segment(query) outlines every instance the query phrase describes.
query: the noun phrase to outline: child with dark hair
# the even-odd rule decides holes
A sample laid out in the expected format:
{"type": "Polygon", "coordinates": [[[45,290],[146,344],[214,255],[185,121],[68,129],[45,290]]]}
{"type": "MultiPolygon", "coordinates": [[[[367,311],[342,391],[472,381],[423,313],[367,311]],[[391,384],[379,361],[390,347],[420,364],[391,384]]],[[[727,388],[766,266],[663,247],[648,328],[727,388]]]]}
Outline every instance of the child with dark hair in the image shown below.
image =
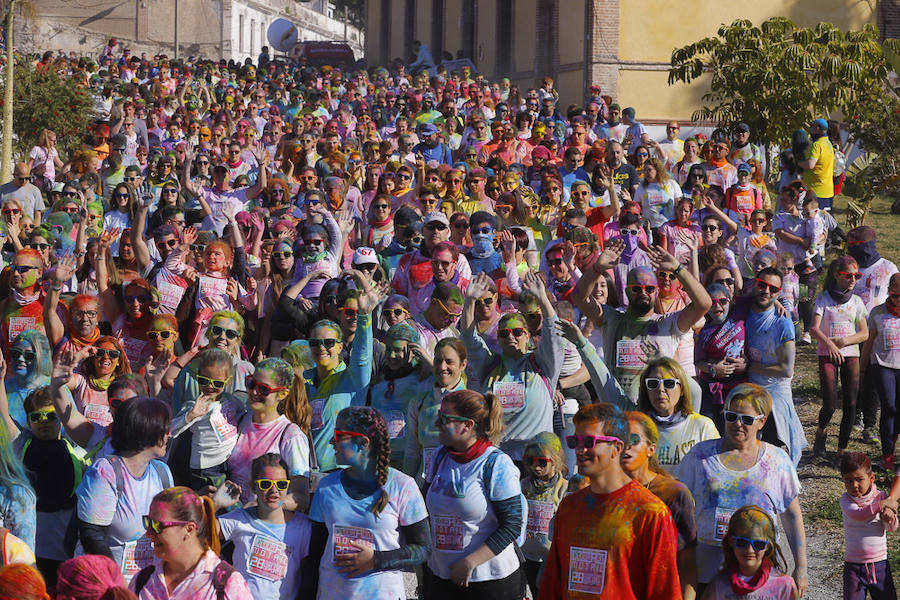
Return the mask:
{"type": "Polygon", "coordinates": [[[300,598],[314,598],[319,590],[327,590],[324,596],[349,600],[369,598],[405,598],[402,570],[424,562],[432,547],[424,500],[413,479],[390,467],[390,444],[386,422],[377,410],[367,407],[347,407],[337,415],[332,443],[337,463],[348,466],[328,475],[320,482],[309,513],[313,526],[309,547],[309,555],[303,566],[300,598]]]}
{"type": "Polygon", "coordinates": [[[897,598],[888,558],[885,531],[895,531],[898,527],[897,511],[882,511],[881,503],[888,495],[876,487],[870,461],[867,455],[859,452],[848,452],[843,455],[840,465],[840,471],[846,490],[839,500],[842,509],[845,541],[845,559],[843,575],[843,599],[848,600],[865,600],[868,591],[873,600],[897,598]]]}

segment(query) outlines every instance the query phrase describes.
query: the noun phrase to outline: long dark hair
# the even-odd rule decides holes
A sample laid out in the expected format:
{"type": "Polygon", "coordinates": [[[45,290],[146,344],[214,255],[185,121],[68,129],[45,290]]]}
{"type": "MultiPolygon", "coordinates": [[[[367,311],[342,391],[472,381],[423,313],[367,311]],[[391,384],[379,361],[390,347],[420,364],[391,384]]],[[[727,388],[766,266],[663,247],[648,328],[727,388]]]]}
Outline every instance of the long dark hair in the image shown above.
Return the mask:
{"type": "Polygon", "coordinates": [[[381,489],[381,493],[379,497],[370,509],[377,517],[388,504],[389,496],[385,488],[389,472],[391,450],[389,437],[385,420],[379,411],[370,407],[346,407],[337,416],[335,428],[364,435],[370,441],[370,456],[377,459],[377,482],[381,489]]]}

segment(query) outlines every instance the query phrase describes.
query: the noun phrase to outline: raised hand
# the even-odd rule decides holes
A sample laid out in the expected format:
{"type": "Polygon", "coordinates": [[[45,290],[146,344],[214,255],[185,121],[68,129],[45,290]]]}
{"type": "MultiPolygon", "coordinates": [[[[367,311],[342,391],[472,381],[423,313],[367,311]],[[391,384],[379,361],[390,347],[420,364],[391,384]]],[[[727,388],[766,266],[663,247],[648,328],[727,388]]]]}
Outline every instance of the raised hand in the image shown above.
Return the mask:
{"type": "Polygon", "coordinates": [[[195,243],[197,239],[197,229],[192,226],[185,228],[182,232],[182,239],[183,243],[187,245],[191,245],[195,243]]]}
{"type": "Polygon", "coordinates": [[[229,278],[226,285],[226,293],[232,302],[237,302],[239,295],[239,288],[237,280],[233,278],[229,278]]]}
{"type": "Polygon", "coordinates": [[[193,421],[204,416],[209,412],[211,405],[217,398],[214,396],[209,396],[205,394],[200,394],[197,398],[194,405],[188,413],[187,416],[187,421],[193,421]]]}
{"type": "Polygon", "coordinates": [[[71,280],[77,267],[77,259],[72,253],[66,253],[57,263],[53,276],[53,281],[61,285],[71,280]]]}
{"type": "Polygon", "coordinates": [[[490,291],[490,284],[491,278],[482,271],[473,277],[466,289],[466,297],[475,300],[479,299],[490,291]]]}
{"type": "Polygon", "coordinates": [[[525,275],[522,282],[522,288],[534,294],[539,298],[548,300],[547,292],[544,283],[540,278],[535,271],[529,270],[525,275]]]}
{"type": "Polygon", "coordinates": [[[612,268],[618,263],[625,248],[624,240],[618,239],[611,239],[605,243],[604,250],[598,257],[593,266],[596,271],[601,273],[612,268]]]}
{"type": "Polygon", "coordinates": [[[500,233],[499,238],[502,250],[502,251],[508,255],[512,255],[515,251],[516,243],[515,238],[511,231],[505,230],[500,233]]]}
{"type": "Polygon", "coordinates": [[[109,248],[113,241],[119,238],[121,234],[121,229],[117,227],[116,228],[105,230],[99,239],[98,246],[101,251],[104,251],[109,248]]]}
{"type": "Polygon", "coordinates": [[[556,326],[556,333],[576,346],[580,347],[587,341],[581,331],[572,321],[565,319],[558,319],[555,324],[556,326]]]}
{"type": "Polygon", "coordinates": [[[153,203],[154,197],[151,187],[149,182],[144,182],[140,187],[138,192],[142,206],[149,209],[153,203]]]}
{"type": "Polygon", "coordinates": [[[663,248],[655,245],[652,245],[648,248],[647,253],[653,267],[658,271],[663,270],[673,272],[679,268],[680,264],[678,260],[663,248]]]}

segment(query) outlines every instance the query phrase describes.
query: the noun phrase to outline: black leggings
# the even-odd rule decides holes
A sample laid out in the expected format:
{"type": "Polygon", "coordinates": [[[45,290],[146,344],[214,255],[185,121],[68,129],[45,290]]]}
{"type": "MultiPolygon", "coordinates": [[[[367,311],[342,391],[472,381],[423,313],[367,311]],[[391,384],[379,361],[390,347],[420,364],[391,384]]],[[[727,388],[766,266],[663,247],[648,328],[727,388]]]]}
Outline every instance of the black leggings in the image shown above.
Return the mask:
{"type": "Polygon", "coordinates": [[[504,579],[478,582],[470,582],[467,587],[459,587],[451,581],[440,578],[432,572],[426,566],[425,571],[423,600],[521,600],[524,596],[524,584],[521,567],[513,573],[504,579]]]}
{"type": "Polygon", "coordinates": [[[900,431],[900,420],[897,413],[897,398],[900,387],[900,370],[878,365],[875,375],[875,381],[881,400],[881,417],[880,430],[883,455],[893,455],[897,436],[900,431]]]}
{"type": "Polygon", "coordinates": [[[800,274],[798,270],[799,280],[800,284],[806,285],[808,290],[806,295],[798,298],[798,313],[804,328],[804,332],[808,332],[810,328],[814,310],[816,288],[818,271],[806,274],[800,274]]]}
{"type": "Polygon", "coordinates": [[[838,443],[838,448],[843,449],[847,447],[855,419],[856,407],[860,383],[859,364],[859,357],[844,357],[843,363],[839,365],[835,364],[828,356],[819,356],[819,377],[823,400],[818,419],[818,427],[822,429],[827,428],[838,405],[838,375],[840,377],[842,396],[842,415],[838,443]]]}

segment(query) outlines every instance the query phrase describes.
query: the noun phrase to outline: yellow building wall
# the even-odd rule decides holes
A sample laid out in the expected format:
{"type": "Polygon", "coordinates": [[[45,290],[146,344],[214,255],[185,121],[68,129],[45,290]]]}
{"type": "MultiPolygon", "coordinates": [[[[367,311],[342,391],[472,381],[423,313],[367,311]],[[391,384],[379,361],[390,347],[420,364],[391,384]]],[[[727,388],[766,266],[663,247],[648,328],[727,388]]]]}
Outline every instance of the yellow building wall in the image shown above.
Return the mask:
{"type": "MultiPolygon", "coordinates": [[[[513,72],[533,71],[535,58],[535,22],[536,0],[516,0],[513,7],[514,30],[513,39],[513,72]]],[[[528,88],[533,84],[529,78],[528,88]]]]}
{"type": "Polygon", "coordinates": [[[445,0],[444,50],[449,52],[455,57],[458,50],[462,48],[462,0],[445,0]]]}
{"type": "MultiPolygon", "coordinates": [[[[670,0],[627,0],[620,3],[620,60],[669,65],[673,50],[708,36],[714,36],[721,25],[748,18],[756,25],[773,16],[786,16],[802,27],[813,26],[820,22],[830,22],[845,30],[856,29],[877,21],[876,2],[853,0],[754,0],[751,15],[744,2],[713,0],[690,0],[690,9],[674,9],[670,0]]],[[[688,119],[695,110],[702,106],[701,96],[708,90],[708,84],[701,79],[689,85],[679,84],[668,86],[666,70],[652,71],[640,70],[624,65],[619,70],[617,98],[622,106],[635,106],[639,119],[646,120],[671,118],[688,119]]]]}

